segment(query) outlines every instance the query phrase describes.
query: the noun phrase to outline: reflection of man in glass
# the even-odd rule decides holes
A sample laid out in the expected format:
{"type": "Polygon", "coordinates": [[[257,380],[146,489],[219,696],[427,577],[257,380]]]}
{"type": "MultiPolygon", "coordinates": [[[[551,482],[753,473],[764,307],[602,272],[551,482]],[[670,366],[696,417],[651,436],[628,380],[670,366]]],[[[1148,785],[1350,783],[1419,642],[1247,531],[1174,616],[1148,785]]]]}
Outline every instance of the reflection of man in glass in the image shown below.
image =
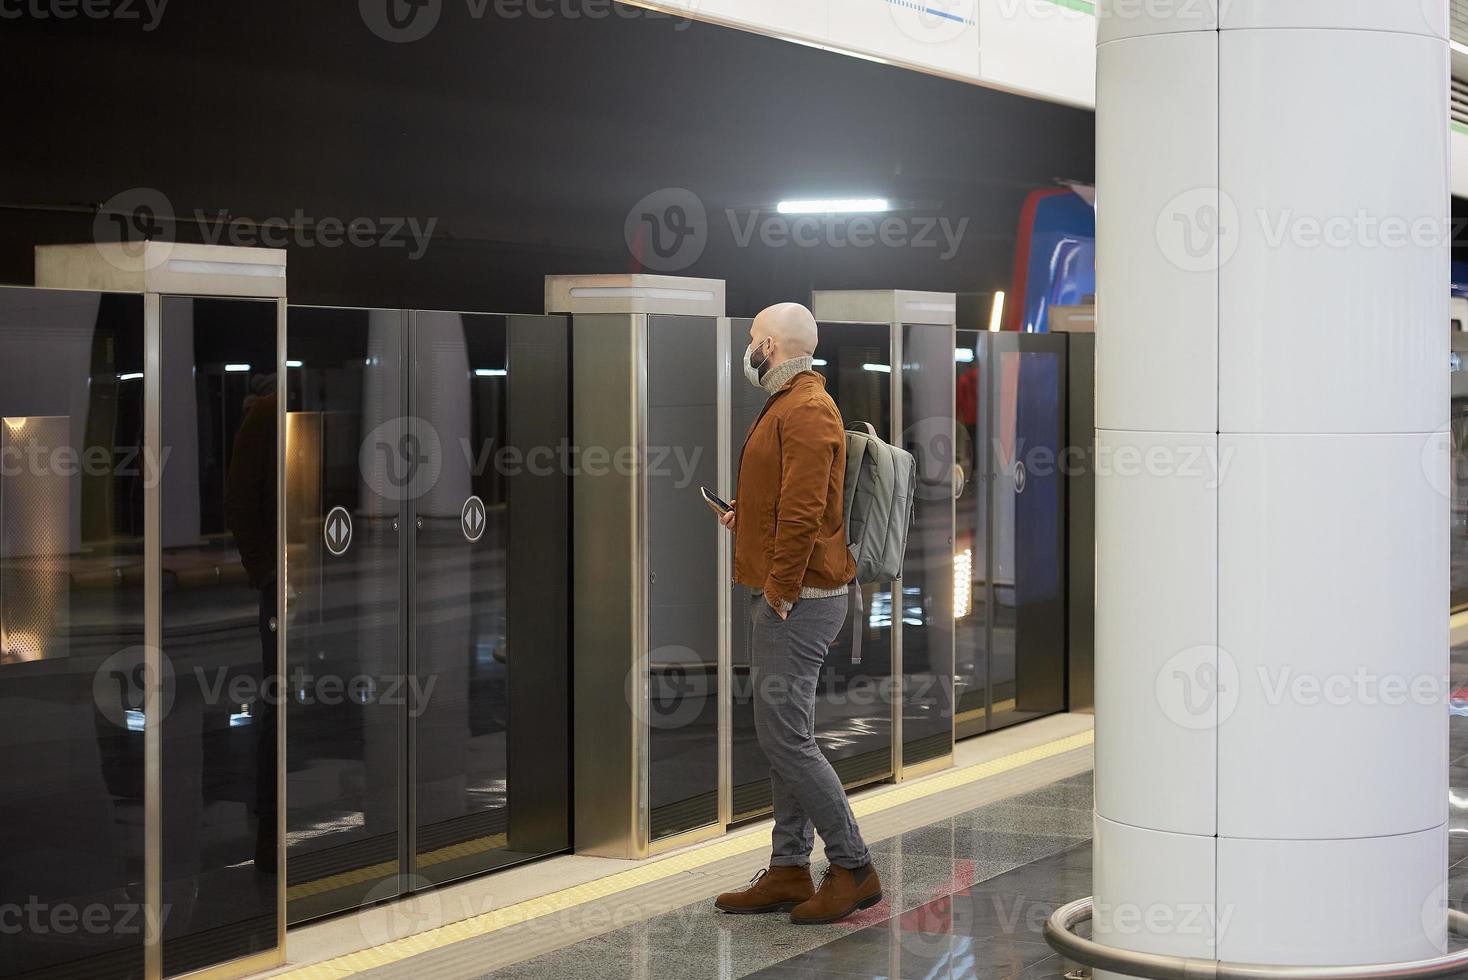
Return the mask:
{"type": "Polygon", "coordinates": [[[244,405],[245,415],[234,440],[225,489],[225,513],[251,587],[259,590],[259,632],[261,644],[261,693],[256,746],[256,802],[257,836],[255,866],[258,873],[276,873],[278,841],[276,775],[278,695],[281,689],[277,672],[276,592],[278,569],[277,494],[278,441],[276,377],[271,375],[255,379],[244,405]]]}

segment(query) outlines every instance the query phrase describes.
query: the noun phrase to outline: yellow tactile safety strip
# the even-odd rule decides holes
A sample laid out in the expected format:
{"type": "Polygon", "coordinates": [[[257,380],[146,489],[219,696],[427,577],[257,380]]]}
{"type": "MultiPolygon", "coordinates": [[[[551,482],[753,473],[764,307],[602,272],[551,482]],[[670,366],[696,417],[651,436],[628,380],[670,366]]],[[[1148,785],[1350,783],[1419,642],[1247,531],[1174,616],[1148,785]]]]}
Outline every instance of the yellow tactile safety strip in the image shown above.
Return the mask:
{"type": "MultiPolygon", "coordinates": [[[[473,938],[651,883],[768,846],[768,830],[764,827],[727,836],[680,854],[653,861],[619,873],[373,947],[278,974],[280,978],[296,980],[334,980],[392,964],[473,938]]],[[[995,776],[1093,744],[1094,732],[1087,731],[976,765],[953,770],[854,801],[853,810],[857,816],[869,815],[995,776]]]]}
{"type": "MultiPolygon", "coordinates": [[[[292,901],[301,898],[322,894],[354,884],[375,880],[394,873],[399,865],[396,861],[390,861],[291,886],[287,891],[287,899],[292,901]]],[[[501,833],[452,845],[420,855],[417,862],[419,867],[426,867],[452,860],[506,847],[508,841],[507,835],[501,833]]]]}

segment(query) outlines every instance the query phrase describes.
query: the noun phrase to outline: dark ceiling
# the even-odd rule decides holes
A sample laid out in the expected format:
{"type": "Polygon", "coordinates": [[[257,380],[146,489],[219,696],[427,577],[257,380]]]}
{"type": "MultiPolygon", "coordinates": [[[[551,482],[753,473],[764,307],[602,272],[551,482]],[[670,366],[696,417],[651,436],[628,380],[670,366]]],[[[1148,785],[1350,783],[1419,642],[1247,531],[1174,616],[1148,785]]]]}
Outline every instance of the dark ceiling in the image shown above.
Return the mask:
{"type": "MultiPolygon", "coordinates": [[[[0,77],[10,95],[8,137],[0,166],[0,283],[30,283],[32,244],[94,238],[93,207],[137,187],[159,193],[180,222],[167,232],[187,241],[208,238],[219,215],[241,219],[235,241],[269,218],[292,222],[291,295],[293,302],[538,312],[544,274],[635,270],[625,233],[630,209],[652,193],[655,210],[665,208],[673,187],[691,190],[705,209],[707,245],[683,273],[727,279],[731,314],[748,314],[769,301],[806,298],[811,288],[894,287],[974,291],[1001,287],[1009,275],[1016,221],[1025,193],[1060,179],[1093,177],[1093,115],[802,46],[633,10],[616,16],[603,0],[557,0],[529,8],[497,0],[444,0],[436,29],[413,43],[389,43],[368,29],[357,3],[170,1],[151,31],[140,20],[27,18],[0,21],[0,77]],[[819,231],[814,247],[740,240],[753,215],[757,230],[777,200],[798,197],[879,196],[894,201],[907,238],[941,218],[962,239],[952,251],[934,225],[934,245],[843,246],[846,227],[819,231]],[[428,246],[324,245],[313,234],[324,220],[366,219],[384,236],[393,217],[434,225],[428,246]]],[[[142,0],[127,5],[148,19],[142,0]]]]}

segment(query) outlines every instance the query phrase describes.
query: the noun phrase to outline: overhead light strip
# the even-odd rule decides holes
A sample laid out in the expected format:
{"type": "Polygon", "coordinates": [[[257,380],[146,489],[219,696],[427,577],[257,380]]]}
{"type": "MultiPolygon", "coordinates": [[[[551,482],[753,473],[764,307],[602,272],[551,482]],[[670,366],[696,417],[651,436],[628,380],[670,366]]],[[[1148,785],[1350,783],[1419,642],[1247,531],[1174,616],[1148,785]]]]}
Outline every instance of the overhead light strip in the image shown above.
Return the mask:
{"type": "Polygon", "coordinates": [[[845,198],[833,199],[786,200],[777,203],[777,211],[782,214],[829,214],[852,213],[883,213],[891,210],[890,202],[886,199],[878,198],[845,198]]]}

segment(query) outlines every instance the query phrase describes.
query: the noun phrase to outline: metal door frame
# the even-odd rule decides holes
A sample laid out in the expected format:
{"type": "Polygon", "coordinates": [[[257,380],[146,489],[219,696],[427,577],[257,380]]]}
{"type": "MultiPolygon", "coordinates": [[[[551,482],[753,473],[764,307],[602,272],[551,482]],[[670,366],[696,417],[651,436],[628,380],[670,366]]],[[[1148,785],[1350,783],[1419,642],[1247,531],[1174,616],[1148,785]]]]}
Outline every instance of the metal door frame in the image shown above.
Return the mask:
{"type": "MultiPolygon", "coordinates": [[[[414,716],[415,706],[405,706],[400,711],[400,737],[398,741],[398,801],[399,815],[397,896],[402,898],[424,889],[415,886],[417,845],[417,782],[416,775],[417,727],[414,716]]],[[[418,671],[415,606],[416,600],[417,511],[415,498],[408,495],[398,502],[397,532],[400,606],[399,629],[399,662],[406,678],[416,678],[418,671]]],[[[399,401],[405,420],[416,418],[416,310],[399,310],[399,401]]]]}
{"type": "MultiPolygon", "coordinates": [[[[893,782],[903,782],[905,681],[904,666],[905,601],[904,580],[900,574],[892,583],[892,631],[891,682],[892,702],[890,706],[892,739],[891,778],[893,782]]],[[[903,324],[895,321],[888,324],[890,357],[889,392],[890,441],[900,446],[905,429],[902,399],[904,363],[903,350],[903,324]]]]}

